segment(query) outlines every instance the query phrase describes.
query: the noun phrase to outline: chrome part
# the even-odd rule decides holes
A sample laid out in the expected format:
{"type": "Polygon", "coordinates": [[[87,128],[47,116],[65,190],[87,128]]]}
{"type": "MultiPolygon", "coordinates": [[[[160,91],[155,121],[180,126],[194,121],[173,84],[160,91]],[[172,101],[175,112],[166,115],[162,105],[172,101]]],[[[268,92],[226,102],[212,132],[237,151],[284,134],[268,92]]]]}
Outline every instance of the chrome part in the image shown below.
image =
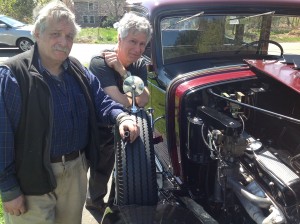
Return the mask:
{"type": "Polygon", "coordinates": [[[137,76],[128,76],[124,81],[123,86],[123,90],[126,95],[133,96],[132,93],[133,91],[135,96],[138,96],[142,94],[144,90],[144,83],[142,79],[137,76]]]}
{"type": "Polygon", "coordinates": [[[133,98],[132,102],[131,111],[132,113],[136,113],[140,110],[139,109],[136,105],[135,100],[134,100],[136,96],[138,96],[142,94],[144,90],[144,83],[142,79],[136,76],[130,76],[126,78],[123,83],[123,90],[125,94],[133,98]]]}

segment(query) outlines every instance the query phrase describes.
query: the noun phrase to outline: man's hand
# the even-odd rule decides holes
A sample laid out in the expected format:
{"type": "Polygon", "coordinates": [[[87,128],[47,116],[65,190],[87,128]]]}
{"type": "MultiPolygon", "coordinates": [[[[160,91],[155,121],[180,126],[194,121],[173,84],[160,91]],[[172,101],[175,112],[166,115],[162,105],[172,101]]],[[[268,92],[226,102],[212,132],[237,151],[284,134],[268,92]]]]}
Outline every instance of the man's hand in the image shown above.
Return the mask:
{"type": "Polygon", "coordinates": [[[103,54],[105,61],[109,67],[113,68],[116,71],[122,76],[123,75],[127,72],[126,71],[124,67],[121,63],[117,56],[116,52],[103,52],[103,54]]]}
{"type": "Polygon", "coordinates": [[[25,203],[25,199],[24,195],[21,195],[16,198],[12,200],[7,202],[3,202],[4,211],[10,214],[10,215],[14,215],[18,216],[25,213],[27,211],[25,203]]]}
{"type": "Polygon", "coordinates": [[[123,139],[127,138],[128,137],[131,144],[139,135],[139,128],[135,121],[131,120],[124,120],[119,126],[119,131],[122,138],[123,139]],[[127,136],[127,134],[129,131],[129,136],[127,136]]]}

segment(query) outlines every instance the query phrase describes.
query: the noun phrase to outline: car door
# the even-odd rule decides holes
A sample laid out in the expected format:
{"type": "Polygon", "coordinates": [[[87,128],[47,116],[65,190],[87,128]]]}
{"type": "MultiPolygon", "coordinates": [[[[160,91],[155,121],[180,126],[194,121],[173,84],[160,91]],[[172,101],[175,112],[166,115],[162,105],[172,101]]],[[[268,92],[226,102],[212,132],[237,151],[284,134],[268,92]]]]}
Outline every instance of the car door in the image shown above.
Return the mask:
{"type": "Polygon", "coordinates": [[[2,21],[0,19],[0,44],[3,45],[10,45],[14,46],[15,44],[16,38],[14,34],[13,36],[14,30],[14,28],[13,28],[2,21]]]}

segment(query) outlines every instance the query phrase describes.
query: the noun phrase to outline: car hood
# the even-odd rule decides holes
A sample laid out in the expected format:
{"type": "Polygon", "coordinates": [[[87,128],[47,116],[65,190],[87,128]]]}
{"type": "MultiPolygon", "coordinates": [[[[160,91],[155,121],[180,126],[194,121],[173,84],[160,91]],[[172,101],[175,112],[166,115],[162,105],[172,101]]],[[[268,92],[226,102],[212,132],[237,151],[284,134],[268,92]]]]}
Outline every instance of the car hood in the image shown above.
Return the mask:
{"type": "Polygon", "coordinates": [[[33,25],[26,25],[24,26],[16,28],[19,30],[28,31],[32,31],[33,29],[33,25]]]}

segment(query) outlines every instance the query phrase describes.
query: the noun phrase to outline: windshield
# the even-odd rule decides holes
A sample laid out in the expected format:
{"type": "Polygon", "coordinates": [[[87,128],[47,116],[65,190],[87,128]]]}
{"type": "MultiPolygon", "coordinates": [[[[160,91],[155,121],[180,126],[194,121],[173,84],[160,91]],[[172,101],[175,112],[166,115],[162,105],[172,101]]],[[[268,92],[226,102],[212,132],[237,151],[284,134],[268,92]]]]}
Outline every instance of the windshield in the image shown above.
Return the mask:
{"type": "Polygon", "coordinates": [[[181,61],[206,57],[211,57],[257,54],[258,45],[261,44],[265,45],[262,49],[269,54],[280,55],[280,48],[274,44],[270,44],[266,40],[276,41],[282,45],[285,53],[300,53],[300,17],[282,16],[274,15],[274,11],[258,15],[206,15],[204,11],[193,15],[166,17],[161,20],[160,26],[161,32],[162,56],[164,64],[172,63],[174,60],[181,61]],[[264,40],[264,42],[257,44],[257,40],[264,40]]]}
{"type": "Polygon", "coordinates": [[[5,23],[13,27],[20,27],[25,25],[25,24],[12,18],[5,16],[1,17],[0,18],[4,23],[5,23]]]}

